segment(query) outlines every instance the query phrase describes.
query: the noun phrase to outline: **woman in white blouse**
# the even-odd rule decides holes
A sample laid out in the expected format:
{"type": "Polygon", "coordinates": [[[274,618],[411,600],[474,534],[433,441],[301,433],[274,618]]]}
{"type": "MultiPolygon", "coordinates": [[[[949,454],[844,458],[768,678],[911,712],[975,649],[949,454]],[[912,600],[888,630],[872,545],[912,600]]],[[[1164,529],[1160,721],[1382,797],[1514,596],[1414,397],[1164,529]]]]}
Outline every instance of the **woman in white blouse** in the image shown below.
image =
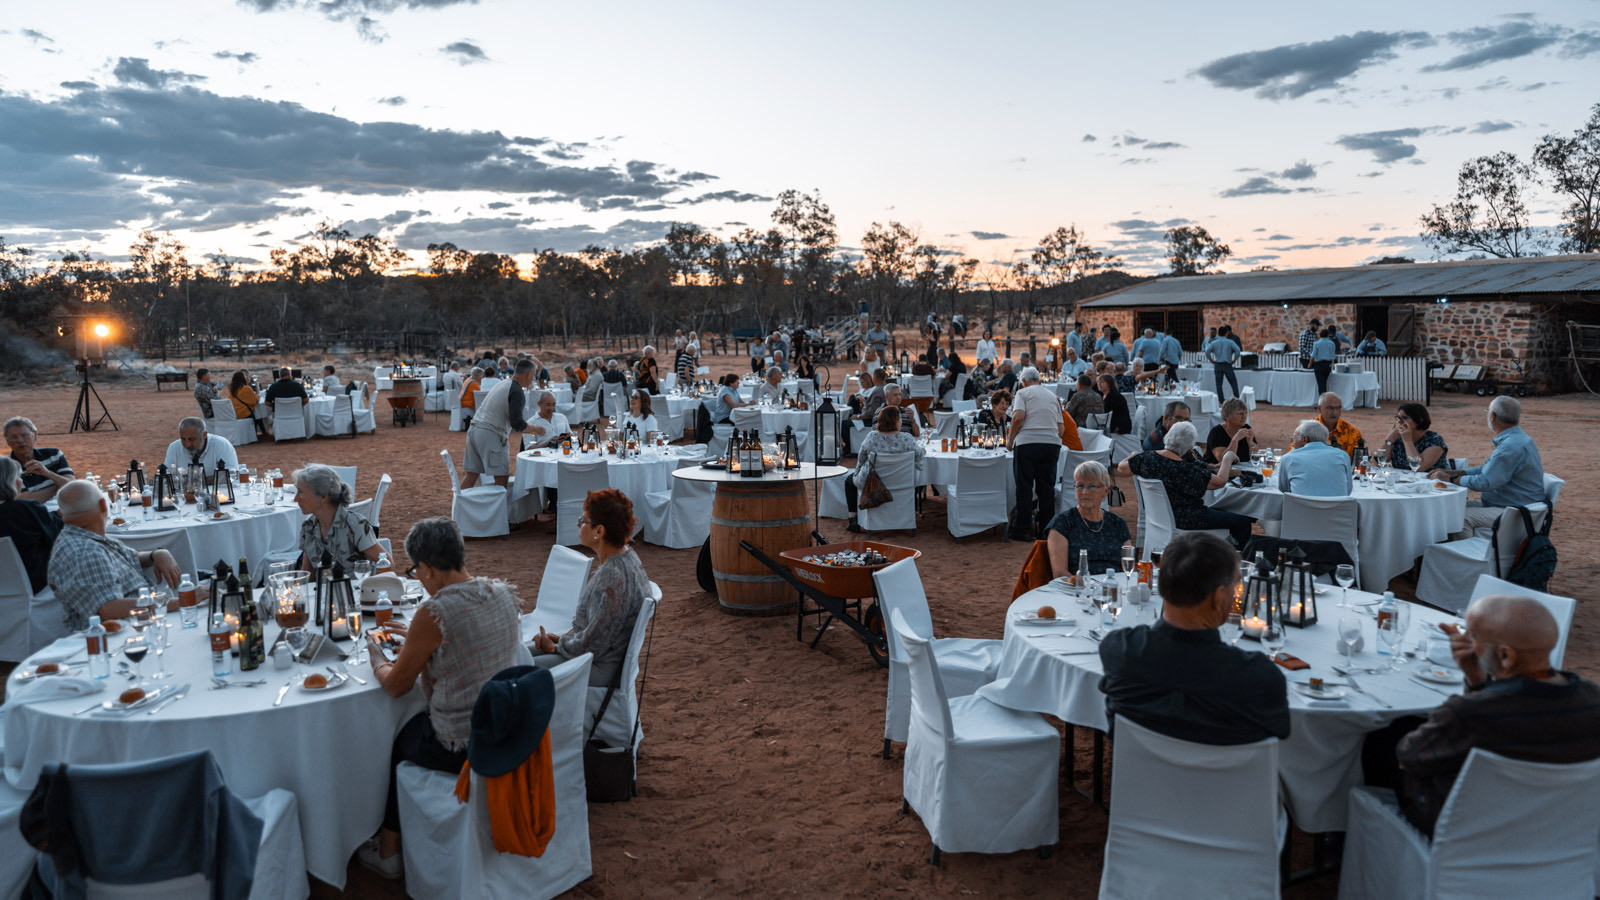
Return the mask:
{"type": "Polygon", "coordinates": [[[982,338],[976,344],[976,357],[979,361],[987,359],[995,362],[999,362],[998,350],[994,340],[992,330],[985,330],[982,338]]]}
{"type": "Polygon", "coordinates": [[[629,411],[625,417],[621,427],[625,429],[630,423],[636,428],[641,438],[646,437],[651,432],[660,430],[657,418],[653,415],[651,401],[649,394],[641,390],[635,390],[630,394],[629,411]]]}

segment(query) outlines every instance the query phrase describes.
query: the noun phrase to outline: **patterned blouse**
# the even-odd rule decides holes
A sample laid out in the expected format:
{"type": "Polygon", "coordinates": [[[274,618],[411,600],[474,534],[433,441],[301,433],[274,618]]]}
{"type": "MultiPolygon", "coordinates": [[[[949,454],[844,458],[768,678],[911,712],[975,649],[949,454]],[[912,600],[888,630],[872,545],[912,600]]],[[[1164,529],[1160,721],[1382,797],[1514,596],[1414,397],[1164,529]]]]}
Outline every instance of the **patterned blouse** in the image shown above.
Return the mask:
{"type": "MultiPolygon", "coordinates": [[[[1443,464],[1448,456],[1448,448],[1444,439],[1436,432],[1428,430],[1421,438],[1417,440],[1415,446],[1419,456],[1431,447],[1439,447],[1443,450],[1435,467],[1443,464]]],[[[1414,466],[1405,451],[1404,441],[1398,438],[1390,443],[1390,458],[1393,467],[1397,469],[1410,469],[1414,466]]]]}
{"type": "Polygon", "coordinates": [[[299,547],[305,556],[305,565],[314,566],[326,550],[334,561],[346,563],[364,557],[367,549],[376,544],[377,540],[367,520],[352,512],[348,506],[339,506],[335,512],[333,522],[326,535],[322,533],[321,527],[315,515],[307,515],[302,524],[299,547]]]}
{"type": "Polygon", "coordinates": [[[1103,572],[1108,569],[1120,569],[1123,545],[1131,539],[1129,528],[1120,516],[1106,512],[1100,523],[1090,523],[1083,519],[1078,509],[1074,508],[1057,514],[1049,523],[1048,530],[1057,532],[1067,539],[1069,547],[1068,571],[1075,575],[1080,551],[1088,550],[1090,573],[1103,572]]]}
{"type": "Polygon", "coordinates": [[[591,686],[608,686],[616,676],[624,660],[642,602],[650,592],[649,580],[636,553],[629,547],[614,555],[592,573],[581,592],[572,627],[558,638],[557,653],[568,660],[587,652],[595,653],[589,681],[591,686]]]}
{"type": "Polygon", "coordinates": [[[439,740],[452,750],[463,750],[468,746],[472,710],[483,685],[498,672],[516,664],[520,639],[519,624],[521,601],[511,586],[504,582],[478,577],[444,587],[425,604],[440,626],[441,640],[422,672],[421,679],[432,724],[439,740]]]}
{"type": "Polygon", "coordinates": [[[1173,460],[1156,452],[1141,452],[1127,460],[1131,471],[1137,476],[1162,481],[1165,487],[1177,528],[1189,530],[1204,529],[1206,509],[1204,498],[1213,473],[1202,463],[1173,460]]]}
{"type": "Polygon", "coordinates": [[[888,434],[873,429],[863,440],[858,450],[858,462],[853,477],[858,487],[864,484],[867,474],[873,469],[878,453],[890,453],[913,452],[916,472],[920,473],[923,469],[924,450],[920,440],[904,430],[888,434]]]}

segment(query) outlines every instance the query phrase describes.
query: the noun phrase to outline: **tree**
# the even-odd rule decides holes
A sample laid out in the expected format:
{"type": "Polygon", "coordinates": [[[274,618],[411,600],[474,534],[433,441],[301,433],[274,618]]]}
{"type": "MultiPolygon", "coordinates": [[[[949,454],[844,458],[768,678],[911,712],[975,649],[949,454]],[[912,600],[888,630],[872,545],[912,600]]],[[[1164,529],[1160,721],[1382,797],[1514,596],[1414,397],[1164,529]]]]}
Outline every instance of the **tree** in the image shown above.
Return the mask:
{"type": "Polygon", "coordinates": [[[901,311],[898,307],[907,294],[902,288],[915,269],[918,234],[900,222],[890,221],[886,226],[876,222],[872,223],[862,237],[863,258],[861,264],[864,286],[873,309],[886,310],[891,326],[899,321],[901,311]]]}
{"type": "Polygon", "coordinates": [[[1210,274],[1219,267],[1224,260],[1232,255],[1231,249],[1211,236],[1203,226],[1177,226],[1167,232],[1168,257],[1172,275],[1179,276],[1210,274]]]}
{"type": "Polygon", "coordinates": [[[1508,151],[1466,161],[1458,174],[1458,185],[1455,199],[1445,206],[1436,206],[1421,218],[1424,241],[1439,255],[1476,251],[1502,258],[1538,256],[1540,241],[1529,226],[1529,213],[1525,197],[1534,180],[1532,167],[1508,151]]]}
{"type": "Polygon", "coordinates": [[[706,270],[711,260],[712,250],[720,243],[716,236],[697,224],[676,222],[671,224],[665,238],[665,249],[681,284],[688,285],[696,283],[698,274],[706,270]]]}
{"type": "Polygon", "coordinates": [[[1041,286],[1046,289],[1055,288],[1117,265],[1121,261],[1113,255],[1107,255],[1089,245],[1080,231],[1073,225],[1060,227],[1040,240],[1039,246],[1031,253],[1031,261],[1039,269],[1041,286]]]}
{"type": "Polygon", "coordinates": [[[833,277],[833,256],[838,244],[836,223],[830,208],[820,199],[820,191],[810,195],[791,189],[781,192],[772,216],[776,232],[782,236],[784,257],[788,271],[793,310],[796,320],[806,320],[808,311],[828,288],[833,277]]]}
{"type": "Polygon", "coordinates": [[[1595,104],[1588,121],[1570,139],[1547,134],[1534,149],[1534,160],[1548,185],[1567,199],[1568,205],[1562,214],[1561,232],[1563,236],[1560,248],[1563,252],[1576,253],[1600,252],[1600,104],[1595,104]]]}
{"type": "Polygon", "coordinates": [[[1400,256],[1386,256],[1368,263],[1368,265],[1414,264],[1416,261],[1412,258],[1400,256]]]}

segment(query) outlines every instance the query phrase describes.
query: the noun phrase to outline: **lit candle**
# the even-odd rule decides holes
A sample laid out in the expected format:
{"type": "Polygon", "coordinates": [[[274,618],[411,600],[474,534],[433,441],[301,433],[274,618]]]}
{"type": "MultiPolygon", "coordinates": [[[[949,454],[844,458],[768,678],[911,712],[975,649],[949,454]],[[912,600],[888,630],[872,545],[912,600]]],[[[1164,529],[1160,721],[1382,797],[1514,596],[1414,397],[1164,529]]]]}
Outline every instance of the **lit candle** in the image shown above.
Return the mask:
{"type": "Polygon", "coordinates": [[[1265,629],[1266,625],[1264,620],[1256,616],[1252,616],[1242,620],[1242,630],[1247,634],[1258,638],[1265,629]]]}
{"type": "Polygon", "coordinates": [[[339,618],[334,620],[330,624],[330,637],[334,639],[341,639],[349,637],[349,628],[345,618],[339,618]]]}

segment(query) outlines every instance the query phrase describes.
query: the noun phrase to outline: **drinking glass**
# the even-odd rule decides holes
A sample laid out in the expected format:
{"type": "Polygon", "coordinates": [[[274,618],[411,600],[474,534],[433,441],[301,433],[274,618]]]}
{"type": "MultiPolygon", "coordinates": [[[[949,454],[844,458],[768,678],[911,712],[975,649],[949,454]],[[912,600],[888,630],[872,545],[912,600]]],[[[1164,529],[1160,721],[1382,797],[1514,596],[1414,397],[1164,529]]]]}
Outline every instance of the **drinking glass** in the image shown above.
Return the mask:
{"type": "Polygon", "coordinates": [[[1230,613],[1226,621],[1219,630],[1223,640],[1231,646],[1236,645],[1242,634],[1242,616],[1237,613],[1230,613]]]}
{"type": "Polygon", "coordinates": [[[347,619],[354,647],[349,655],[352,663],[359,665],[362,661],[361,653],[363,649],[362,632],[362,611],[359,602],[351,606],[347,619]]]}
{"type": "Polygon", "coordinates": [[[283,638],[293,653],[297,656],[307,647],[310,635],[303,626],[295,626],[283,629],[283,638]]]}
{"type": "Polygon", "coordinates": [[[1275,660],[1284,649],[1286,645],[1285,627],[1282,622],[1275,618],[1263,628],[1260,639],[1263,649],[1268,653],[1270,658],[1275,660]]]}
{"type": "Polygon", "coordinates": [[[1355,581],[1355,571],[1353,566],[1348,564],[1342,564],[1336,567],[1334,575],[1335,580],[1342,588],[1341,599],[1337,606],[1341,608],[1349,608],[1348,599],[1348,591],[1355,581]]]}
{"type": "Polygon", "coordinates": [[[1124,573],[1131,575],[1136,563],[1136,557],[1135,548],[1131,546],[1126,546],[1122,547],[1121,563],[1124,573]]]}
{"type": "Polygon", "coordinates": [[[164,669],[164,654],[168,646],[165,627],[166,607],[169,597],[165,594],[157,591],[154,595],[155,604],[151,609],[151,624],[157,629],[151,644],[158,661],[158,672],[152,675],[152,679],[165,679],[173,676],[164,669]]]}
{"type": "Polygon", "coordinates": [[[136,681],[142,681],[142,661],[149,651],[150,645],[141,632],[127,638],[122,648],[124,654],[134,664],[136,681]]]}
{"type": "Polygon", "coordinates": [[[1411,615],[1410,609],[1408,604],[1401,603],[1396,605],[1395,613],[1391,618],[1390,628],[1380,634],[1385,640],[1390,649],[1389,669],[1398,671],[1404,663],[1404,655],[1402,650],[1404,639],[1410,623],[1411,615]]]}
{"type": "Polygon", "coordinates": [[[1345,651],[1347,669],[1353,667],[1352,655],[1356,643],[1360,641],[1362,636],[1362,625],[1359,618],[1351,615],[1340,616],[1338,623],[1338,632],[1345,651]]]}

